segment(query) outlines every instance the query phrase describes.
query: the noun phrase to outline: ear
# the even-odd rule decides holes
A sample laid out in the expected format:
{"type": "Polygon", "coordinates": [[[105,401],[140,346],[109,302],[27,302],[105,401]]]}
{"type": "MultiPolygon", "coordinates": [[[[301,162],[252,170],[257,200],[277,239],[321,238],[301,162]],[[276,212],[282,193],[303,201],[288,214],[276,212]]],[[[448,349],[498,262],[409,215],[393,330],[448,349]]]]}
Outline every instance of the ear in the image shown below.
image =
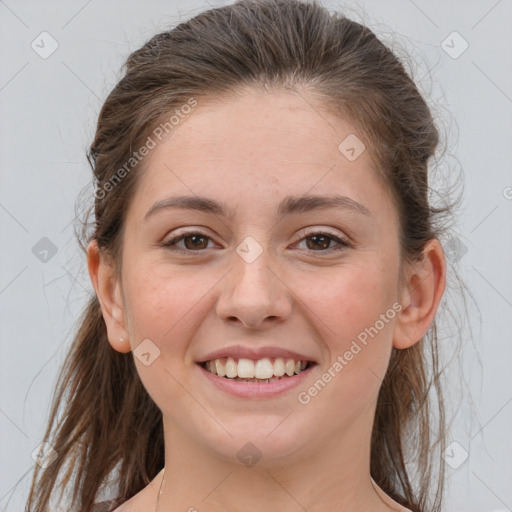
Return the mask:
{"type": "Polygon", "coordinates": [[[433,322],[436,312],[445,289],[446,281],[446,263],[441,243],[436,239],[431,239],[425,245],[422,258],[408,269],[406,282],[401,291],[401,301],[402,309],[397,317],[393,342],[393,347],[400,349],[409,348],[420,340],[427,332],[433,322]]]}
{"type": "Polygon", "coordinates": [[[106,324],[109,342],[114,349],[119,352],[128,353],[131,349],[126,328],[125,319],[124,308],[122,300],[120,280],[114,265],[106,256],[100,253],[97,242],[98,241],[94,240],[89,243],[87,251],[87,258],[89,274],[101,306],[103,317],[106,324]]]}

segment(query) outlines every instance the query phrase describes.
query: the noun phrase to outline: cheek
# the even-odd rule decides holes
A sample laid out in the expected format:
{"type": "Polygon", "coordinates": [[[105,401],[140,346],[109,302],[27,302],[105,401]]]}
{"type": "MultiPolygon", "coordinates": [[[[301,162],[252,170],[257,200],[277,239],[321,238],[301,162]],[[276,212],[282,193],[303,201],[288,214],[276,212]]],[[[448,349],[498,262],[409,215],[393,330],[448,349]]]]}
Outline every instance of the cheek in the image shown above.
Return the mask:
{"type": "Polygon", "coordinates": [[[396,275],[389,269],[393,266],[384,266],[374,261],[365,263],[360,266],[347,266],[329,274],[325,279],[316,277],[305,283],[304,289],[311,292],[305,291],[301,299],[314,313],[311,317],[314,321],[331,365],[323,370],[331,372],[324,377],[328,382],[325,397],[329,403],[336,403],[343,408],[352,403],[350,409],[364,406],[375,397],[387,368],[392,347],[392,341],[396,315],[396,275]]]}
{"type": "Polygon", "coordinates": [[[310,411],[314,417],[324,417],[327,431],[335,432],[340,428],[347,428],[366,417],[370,418],[373,414],[373,407],[377,400],[382,381],[387,369],[392,348],[392,338],[395,310],[384,307],[382,299],[376,294],[363,294],[360,287],[358,299],[340,293],[335,298],[344,303],[340,308],[331,302],[330,313],[325,321],[333,332],[324,332],[323,342],[330,356],[308,388],[299,389],[297,400],[310,411]],[[379,315],[387,313],[386,321],[380,320],[379,315]]]}
{"type": "Polygon", "coordinates": [[[385,326],[378,323],[378,330],[387,335],[389,333],[390,317],[395,317],[392,306],[397,297],[396,290],[396,282],[397,276],[389,269],[393,266],[383,266],[373,262],[365,262],[355,265],[348,265],[335,270],[331,269],[326,273],[300,279],[304,284],[301,300],[324,324],[325,339],[331,339],[333,348],[339,346],[342,350],[347,342],[355,338],[380,320],[382,314],[391,311],[386,319],[385,326]]]}
{"type": "Polygon", "coordinates": [[[126,287],[126,294],[129,298],[128,310],[131,321],[131,328],[136,339],[150,338],[160,344],[170,337],[177,339],[176,333],[186,325],[183,321],[187,317],[187,313],[191,310],[194,300],[198,301],[197,295],[201,294],[201,287],[193,287],[189,278],[174,277],[170,278],[158,275],[158,273],[152,271],[145,277],[141,274],[133,279],[126,287]]]}
{"type": "Polygon", "coordinates": [[[169,414],[174,414],[189,407],[194,407],[187,392],[187,374],[188,368],[184,363],[187,359],[187,349],[201,320],[200,315],[201,301],[215,283],[206,278],[202,280],[182,270],[178,273],[163,272],[163,267],[142,264],[141,260],[137,265],[132,265],[129,279],[125,279],[125,295],[130,298],[127,306],[131,342],[138,374],[146,390],[159,408],[169,414]],[[137,356],[137,345],[148,338],[159,348],[158,356],[146,366],[137,356]],[[173,413],[169,410],[169,404],[173,404],[173,413]]]}
{"type": "Polygon", "coordinates": [[[135,346],[143,340],[149,338],[160,348],[162,360],[176,371],[183,371],[177,366],[177,361],[187,361],[186,352],[190,341],[204,319],[204,308],[208,301],[208,297],[214,290],[222,276],[210,270],[199,272],[197,266],[174,268],[168,265],[146,261],[141,257],[134,258],[130,269],[130,275],[125,277],[123,285],[128,302],[126,307],[130,332],[135,346]]]}

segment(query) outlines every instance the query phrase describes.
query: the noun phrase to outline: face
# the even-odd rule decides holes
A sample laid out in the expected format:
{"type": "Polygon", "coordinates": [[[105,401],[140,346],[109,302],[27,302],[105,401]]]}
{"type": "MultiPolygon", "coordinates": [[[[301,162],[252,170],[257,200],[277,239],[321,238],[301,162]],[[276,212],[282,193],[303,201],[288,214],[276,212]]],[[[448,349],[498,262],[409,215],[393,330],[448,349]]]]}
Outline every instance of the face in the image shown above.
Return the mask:
{"type": "MultiPolygon", "coordinates": [[[[270,461],[310,453],[349,432],[370,432],[377,394],[390,357],[399,302],[399,268],[398,217],[390,194],[380,179],[368,150],[351,160],[337,146],[357,130],[347,121],[334,116],[305,95],[287,91],[269,93],[250,89],[237,96],[213,102],[200,101],[192,114],[145,158],[136,193],[127,211],[120,282],[126,328],[133,351],[146,339],[146,364],[134,357],[143,384],[163,413],[165,429],[221,456],[235,460],[238,450],[249,440],[270,461]],[[209,373],[198,363],[228,355],[253,361],[269,358],[272,370],[278,357],[307,360],[310,364],[302,374],[267,383],[241,383],[209,373]],[[171,205],[165,201],[181,196],[202,197],[223,207],[222,211],[171,205]],[[331,196],[346,198],[329,205],[313,199],[331,196]]],[[[259,364],[261,371],[268,370],[268,361],[259,364]]]]}

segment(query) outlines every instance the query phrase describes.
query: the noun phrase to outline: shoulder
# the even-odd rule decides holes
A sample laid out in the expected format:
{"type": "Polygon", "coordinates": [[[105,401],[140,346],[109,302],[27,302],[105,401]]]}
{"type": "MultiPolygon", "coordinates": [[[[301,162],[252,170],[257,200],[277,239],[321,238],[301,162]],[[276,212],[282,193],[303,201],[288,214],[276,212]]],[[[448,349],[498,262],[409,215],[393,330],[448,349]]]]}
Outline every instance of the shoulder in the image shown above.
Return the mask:
{"type": "Polygon", "coordinates": [[[93,508],[90,512],[112,512],[116,510],[121,504],[120,500],[115,499],[113,500],[104,501],[96,503],[95,503],[93,508]]]}
{"type": "Polygon", "coordinates": [[[377,484],[373,478],[371,478],[371,482],[377,494],[381,499],[384,504],[388,505],[391,510],[398,512],[412,512],[411,510],[401,505],[394,500],[381,489],[377,484]]]}

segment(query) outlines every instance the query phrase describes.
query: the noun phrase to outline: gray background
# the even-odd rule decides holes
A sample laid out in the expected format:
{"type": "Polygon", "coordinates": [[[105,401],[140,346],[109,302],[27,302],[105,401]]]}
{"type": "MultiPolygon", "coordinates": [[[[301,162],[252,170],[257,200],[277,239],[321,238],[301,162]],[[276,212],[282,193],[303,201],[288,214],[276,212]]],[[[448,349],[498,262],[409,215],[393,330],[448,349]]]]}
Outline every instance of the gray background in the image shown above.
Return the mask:
{"type": "MultiPolygon", "coordinates": [[[[74,204],[81,189],[89,183],[91,175],[85,156],[103,100],[120,76],[119,68],[127,55],[156,33],[209,7],[227,2],[145,1],[48,1],[0,0],[0,159],[0,224],[2,232],[0,281],[1,348],[0,401],[0,510],[22,511],[34,462],[31,455],[43,436],[52,389],[69,344],[77,316],[92,289],[82,256],[73,236],[74,204]],[[51,49],[51,39],[39,35],[46,30],[59,46],[47,59],[40,54],[51,49]],[[50,243],[42,237],[50,239],[57,252],[42,252],[50,243]]],[[[512,388],[511,384],[512,252],[511,222],[512,206],[512,38],[511,33],[512,1],[369,0],[357,2],[323,2],[327,7],[346,9],[349,16],[368,24],[382,38],[412,55],[414,74],[447,135],[448,148],[435,189],[443,189],[443,179],[458,176],[464,181],[464,198],[458,222],[447,244],[451,262],[456,264],[476,303],[469,307],[469,318],[462,327],[447,319],[441,331],[445,355],[452,359],[447,369],[449,404],[455,418],[448,437],[452,445],[447,455],[448,491],[445,512],[512,511],[511,425],[512,421],[512,388]],[[459,330],[464,341],[458,349],[452,335],[459,330]],[[458,55],[466,41],[469,47],[458,55]]],[[[453,279],[445,297],[462,307],[453,279]]]]}

